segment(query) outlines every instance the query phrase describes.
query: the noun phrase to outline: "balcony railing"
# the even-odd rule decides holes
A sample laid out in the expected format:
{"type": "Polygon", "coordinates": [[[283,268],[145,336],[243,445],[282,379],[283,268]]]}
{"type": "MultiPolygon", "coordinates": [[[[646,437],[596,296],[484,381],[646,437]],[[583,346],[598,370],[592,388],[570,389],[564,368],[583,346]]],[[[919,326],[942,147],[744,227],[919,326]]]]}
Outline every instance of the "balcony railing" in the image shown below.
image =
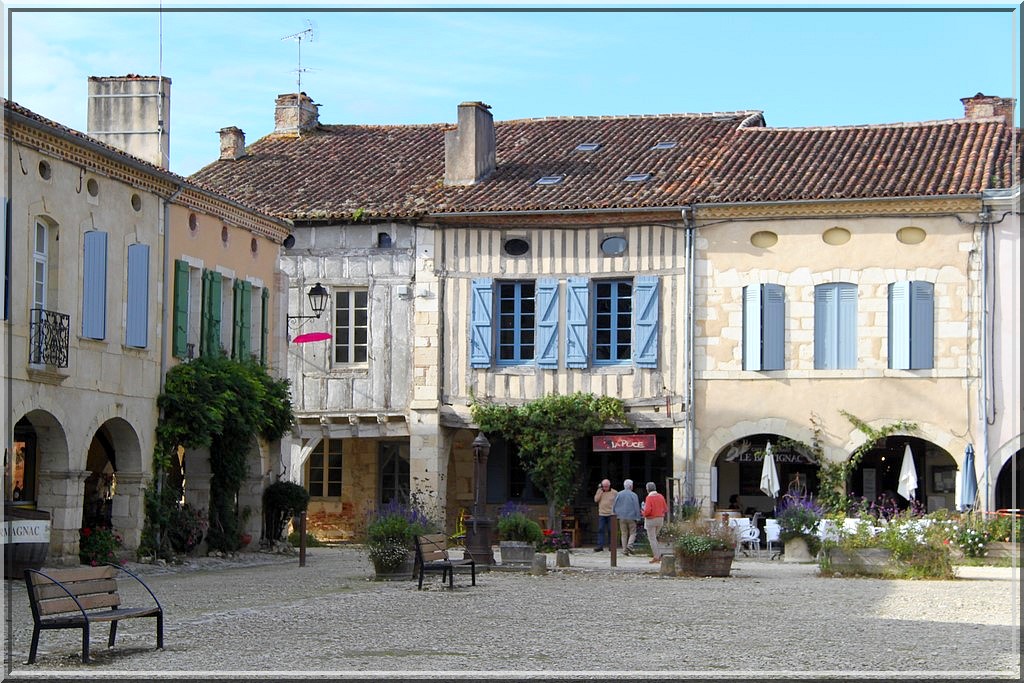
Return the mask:
{"type": "Polygon", "coordinates": [[[68,367],[68,358],[70,319],[69,315],[34,307],[30,312],[30,364],[39,365],[48,365],[64,368],[68,367]]]}

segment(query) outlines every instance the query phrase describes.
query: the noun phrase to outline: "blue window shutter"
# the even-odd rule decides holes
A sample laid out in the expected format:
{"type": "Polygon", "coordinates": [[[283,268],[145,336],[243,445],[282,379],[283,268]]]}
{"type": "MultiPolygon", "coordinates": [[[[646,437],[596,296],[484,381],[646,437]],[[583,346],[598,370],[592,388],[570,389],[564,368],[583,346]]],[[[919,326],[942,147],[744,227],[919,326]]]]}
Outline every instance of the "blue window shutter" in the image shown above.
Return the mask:
{"type": "Polygon", "coordinates": [[[187,337],[189,286],[190,269],[188,263],[182,260],[175,260],[174,271],[174,291],[172,329],[172,354],[178,358],[184,358],[187,354],[187,337]]]}
{"type": "Polygon", "coordinates": [[[753,284],[743,288],[743,328],[742,332],[743,370],[752,371],[761,371],[761,315],[762,311],[761,300],[761,286],[753,284]]]}
{"type": "Polygon", "coordinates": [[[785,366],[784,351],[785,327],[785,295],[783,286],[769,283],[761,286],[762,292],[762,312],[761,316],[762,334],[762,370],[783,370],[785,366]]]}
{"type": "Polygon", "coordinates": [[[143,348],[147,346],[148,340],[148,306],[149,284],[149,245],[136,243],[128,246],[127,292],[127,307],[125,344],[132,347],[143,348]]]}
{"type": "Polygon", "coordinates": [[[910,369],[930,369],[934,367],[934,286],[931,282],[913,281],[910,286],[910,369]]]}
{"type": "Polygon", "coordinates": [[[566,315],[567,319],[565,364],[567,368],[586,368],[588,363],[588,323],[589,301],[589,281],[585,278],[567,278],[567,294],[566,315]]]}
{"type": "Polygon", "coordinates": [[[650,368],[656,368],[658,360],[658,333],[660,308],[659,287],[659,279],[655,276],[637,276],[634,282],[635,309],[634,316],[634,328],[635,342],[633,347],[634,361],[637,367],[650,368]]]}
{"type": "Polygon", "coordinates": [[[475,368],[485,368],[490,367],[492,360],[492,348],[493,280],[489,278],[481,278],[472,280],[471,290],[470,357],[471,366],[475,368]]]}
{"type": "Polygon", "coordinates": [[[84,234],[84,245],[82,335],[87,338],[98,339],[105,339],[107,253],[107,233],[99,231],[89,231],[84,234]]]}
{"type": "Polygon", "coordinates": [[[261,364],[266,365],[268,352],[267,346],[269,335],[269,290],[265,288],[262,290],[261,313],[261,333],[260,360],[261,364]]]}
{"type": "Polygon", "coordinates": [[[857,286],[849,283],[839,283],[838,290],[838,330],[837,367],[844,369],[852,369],[857,367],[857,286]]]}
{"type": "Polygon", "coordinates": [[[889,283],[888,290],[888,352],[889,360],[888,367],[892,369],[910,369],[910,283],[906,281],[889,283]]]}
{"type": "Polygon", "coordinates": [[[558,279],[539,279],[536,284],[537,316],[537,345],[536,362],[539,367],[549,369],[556,369],[558,364],[558,324],[559,312],[558,279]]]}
{"type": "Polygon", "coordinates": [[[814,340],[814,369],[832,369],[836,368],[837,326],[837,293],[835,284],[823,284],[815,287],[814,340]]]}

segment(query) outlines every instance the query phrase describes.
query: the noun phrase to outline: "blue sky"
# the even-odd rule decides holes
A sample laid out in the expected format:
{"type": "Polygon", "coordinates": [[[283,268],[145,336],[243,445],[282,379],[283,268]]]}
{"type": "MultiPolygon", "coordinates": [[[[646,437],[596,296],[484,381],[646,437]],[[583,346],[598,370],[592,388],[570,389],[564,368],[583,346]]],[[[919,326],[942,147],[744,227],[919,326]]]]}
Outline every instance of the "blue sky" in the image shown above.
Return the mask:
{"type": "MultiPolygon", "coordinates": [[[[449,9],[429,11],[424,3],[382,4],[372,11],[342,12],[343,3],[306,2],[298,11],[286,3],[198,3],[163,2],[162,22],[157,3],[90,3],[106,11],[62,10],[53,2],[14,0],[5,7],[6,96],[44,116],[85,132],[87,77],[133,73],[171,77],[171,170],[186,176],[218,157],[218,129],[233,125],[243,128],[249,143],[272,131],[275,96],[296,90],[299,42],[281,39],[315,25],[315,39],[301,42],[302,88],[319,104],[321,123],[393,124],[454,122],[458,102],[476,100],[487,102],[497,120],[552,116],[638,114],[762,110],[770,126],[824,126],[958,118],[963,114],[960,99],[978,93],[1018,98],[1020,6],[1012,2],[867,4],[681,3],[617,4],[622,10],[595,2],[569,6],[569,12],[473,12],[470,7],[499,7],[495,3],[449,4],[449,9]],[[1013,12],[984,12],[982,8],[1017,9],[1013,12]]],[[[503,3],[520,10],[533,9],[525,4],[503,3]]]]}

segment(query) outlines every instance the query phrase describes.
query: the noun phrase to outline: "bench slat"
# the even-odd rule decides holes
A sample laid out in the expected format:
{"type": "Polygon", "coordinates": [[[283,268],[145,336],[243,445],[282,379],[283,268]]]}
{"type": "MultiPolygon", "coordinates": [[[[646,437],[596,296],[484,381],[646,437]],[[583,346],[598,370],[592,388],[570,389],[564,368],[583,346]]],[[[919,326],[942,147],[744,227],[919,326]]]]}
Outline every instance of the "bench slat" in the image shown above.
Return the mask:
{"type": "MultiPolygon", "coordinates": [[[[77,598],[85,610],[115,607],[121,604],[120,596],[116,593],[103,593],[80,596],[77,598]]],[[[41,616],[70,612],[80,612],[78,605],[69,597],[39,601],[38,608],[41,616]]]]}
{"type": "MultiPolygon", "coordinates": [[[[72,594],[76,596],[98,593],[116,592],[117,588],[116,579],[106,579],[69,582],[62,582],[65,588],[72,594]]],[[[68,594],[60,586],[47,582],[42,584],[38,584],[35,589],[37,597],[41,600],[56,598],[65,598],[68,594]]]]}
{"type": "MultiPolygon", "coordinates": [[[[115,578],[117,570],[113,567],[105,565],[94,567],[81,567],[62,569],[45,568],[40,571],[62,583],[103,578],[115,578]]],[[[38,574],[32,573],[33,584],[37,585],[49,583],[48,579],[38,574]]]]}

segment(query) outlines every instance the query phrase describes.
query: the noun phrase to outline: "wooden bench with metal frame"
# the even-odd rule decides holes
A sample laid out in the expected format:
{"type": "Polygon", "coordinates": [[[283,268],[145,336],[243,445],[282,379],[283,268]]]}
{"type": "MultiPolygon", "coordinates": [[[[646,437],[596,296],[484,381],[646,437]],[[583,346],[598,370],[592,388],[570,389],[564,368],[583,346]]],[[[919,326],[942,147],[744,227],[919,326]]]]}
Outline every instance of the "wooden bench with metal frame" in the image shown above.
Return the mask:
{"type": "Polygon", "coordinates": [[[123,619],[151,617],[156,619],[157,649],[163,649],[163,609],[152,590],[137,576],[127,569],[114,565],[102,565],[93,567],[85,566],[65,569],[25,570],[24,574],[34,625],[28,664],[35,663],[40,632],[47,629],[82,629],[82,662],[89,663],[89,647],[90,625],[95,622],[111,622],[107,647],[114,647],[118,622],[123,619]],[[116,577],[118,571],[123,571],[141,584],[154,600],[156,606],[136,608],[122,608],[116,577]]]}
{"type": "Polygon", "coordinates": [[[453,560],[449,558],[446,546],[447,537],[443,534],[430,534],[416,537],[416,558],[418,569],[418,589],[422,589],[425,572],[442,572],[442,583],[447,579],[450,588],[454,588],[454,571],[456,567],[469,566],[471,574],[472,585],[476,586],[475,569],[475,562],[470,556],[460,560],[453,560]]]}

